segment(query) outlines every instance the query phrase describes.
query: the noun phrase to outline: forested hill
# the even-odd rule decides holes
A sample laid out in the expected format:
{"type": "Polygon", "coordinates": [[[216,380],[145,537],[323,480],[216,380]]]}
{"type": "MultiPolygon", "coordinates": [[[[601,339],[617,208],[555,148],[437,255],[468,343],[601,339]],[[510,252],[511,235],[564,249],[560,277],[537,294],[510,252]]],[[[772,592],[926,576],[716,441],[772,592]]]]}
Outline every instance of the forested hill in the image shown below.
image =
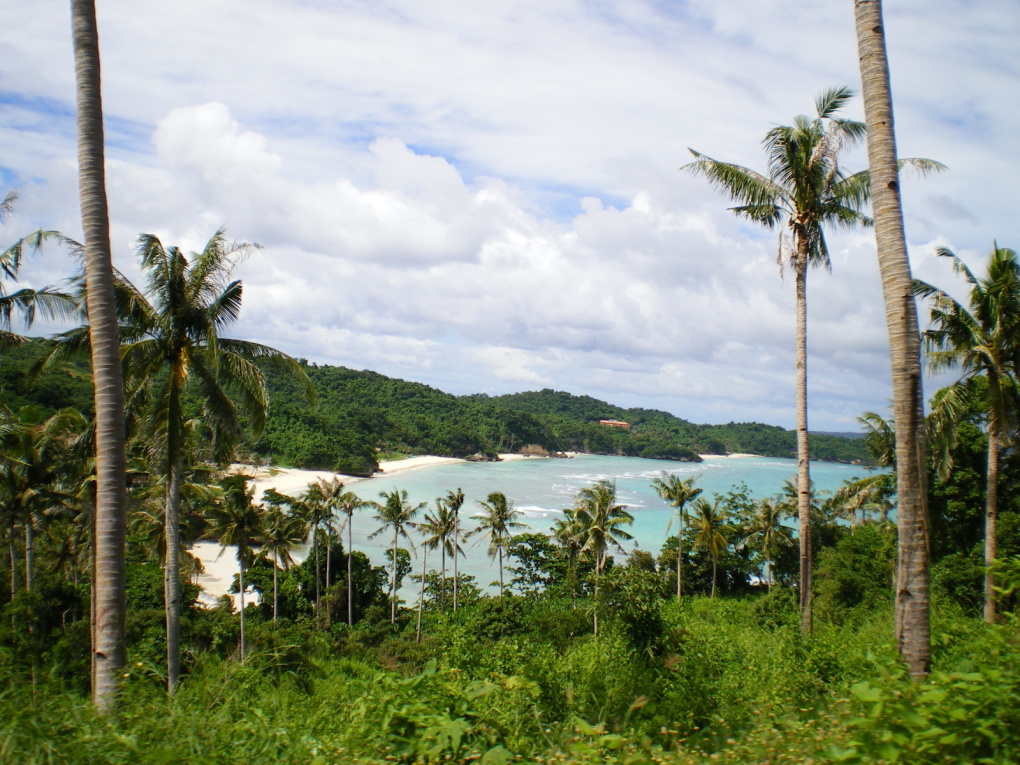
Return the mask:
{"type": "MultiPolygon", "coordinates": [[[[723,425],[697,425],[664,411],[639,408],[620,408],[588,396],[577,396],[564,392],[545,389],[541,391],[506,395],[497,397],[471,396],[466,398],[488,401],[507,408],[529,414],[548,424],[560,424],[565,427],[570,421],[592,423],[604,419],[614,419],[628,423],[633,431],[662,434],[678,445],[702,454],[749,453],[765,456],[796,458],[796,432],[779,427],[758,423],[730,423],[723,425]]],[[[831,434],[810,434],[811,457],[819,460],[839,462],[871,461],[862,439],[831,434]]]]}
{"type": "MultiPolygon", "coordinates": [[[[493,397],[482,394],[457,397],[426,385],[391,378],[369,371],[303,364],[321,398],[317,406],[309,405],[295,381],[271,368],[265,369],[272,408],[261,439],[243,446],[252,455],[282,465],[335,470],[356,474],[371,474],[380,459],[390,453],[434,454],[447,456],[489,458],[500,452],[515,452],[527,447],[552,453],[570,451],[696,461],[699,453],[745,452],[780,457],[795,457],[795,434],[782,428],[754,423],[717,426],[697,425],[662,411],[619,407],[590,397],[549,390],[493,397]],[[600,420],[619,420],[630,427],[602,425],[600,420]]],[[[48,373],[33,385],[26,373],[42,350],[33,343],[0,355],[0,402],[15,409],[29,404],[49,413],[61,407],[74,407],[90,415],[93,406],[86,367],[48,373]]],[[[864,444],[859,440],[813,435],[812,447],[815,458],[838,461],[866,460],[864,444]]]]}

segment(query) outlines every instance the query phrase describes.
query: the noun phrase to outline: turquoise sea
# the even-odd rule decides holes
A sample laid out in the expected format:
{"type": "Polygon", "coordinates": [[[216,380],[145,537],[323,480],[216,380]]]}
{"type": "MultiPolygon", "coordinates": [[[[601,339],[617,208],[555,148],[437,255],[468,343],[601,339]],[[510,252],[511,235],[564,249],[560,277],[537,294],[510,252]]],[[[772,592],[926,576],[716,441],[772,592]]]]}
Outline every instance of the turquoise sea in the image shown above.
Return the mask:
{"type": "MultiPolygon", "coordinates": [[[[397,489],[406,490],[412,503],[428,502],[430,507],[449,490],[461,488],[467,498],[461,512],[467,528],[475,527],[470,517],[479,511],[477,501],[483,501],[490,492],[502,491],[523,514],[519,520],[530,527],[522,531],[548,532],[580,489],[602,479],[616,480],[618,502],[627,505],[635,520],[630,532],[635,539],[625,549],[627,553],[635,547],[659,554],[672,509],[657,496],[650,482],[664,471],[685,477],[694,475],[706,498],[744,483],[755,498],[777,495],[785,480],[796,478],[795,460],[759,457],[711,457],[700,464],[583,454],[569,459],[528,459],[491,463],[460,463],[429,466],[350,484],[350,490],[367,500],[379,501],[380,493],[397,489]]],[[[354,516],[354,547],[367,553],[375,565],[385,565],[384,551],[393,538],[385,532],[374,539],[367,538],[378,526],[368,508],[354,516]]],[[[818,492],[835,490],[845,480],[866,475],[864,467],[812,461],[810,474],[818,492]]],[[[474,575],[483,587],[498,578],[496,564],[487,559],[485,542],[468,542],[459,568],[462,573],[474,575]]],[[[440,561],[437,553],[429,553],[428,568],[438,570],[440,561]]],[[[415,573],[419,573],[422,562],[420,550],[412,552],[415,573]]],[[[402,593],[411,600],[408,583],[402,593]]]]}

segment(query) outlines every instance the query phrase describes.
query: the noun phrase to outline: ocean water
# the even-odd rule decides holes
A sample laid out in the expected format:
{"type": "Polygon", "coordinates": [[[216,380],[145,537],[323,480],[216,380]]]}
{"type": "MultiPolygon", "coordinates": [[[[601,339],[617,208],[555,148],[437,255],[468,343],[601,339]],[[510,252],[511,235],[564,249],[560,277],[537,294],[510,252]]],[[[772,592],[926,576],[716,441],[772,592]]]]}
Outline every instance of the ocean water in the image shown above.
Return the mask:
{"type": "MultiPolygon", "coordinates": [[[[716,457],[693,463],[592,455],[581,455],[568,459],[530,459],[491,463],[460,463],[430,466],[353,483],[348,488],[365,500],[380,501],[380,494],[394,489],[407,490],[411,503],[428,502],[430,507],[449,490],[462,489],[466,499],[460,514],[466,529],[477,525],[470,517],[481,511],[477,503],[496,490],[505,494],[523,514],[518,520],[529,527],[519,531],[548,533],[565,508],[571,507],[578,490],[605,478],[616,481],[617,499],[634,517],[634,524],[628,530],[635,539],[624,546],[626,554],[637,547],[657,555],[666,535],[672,509],[658,497],[650,482],[664,471],[685,477],[694,476],[706,499],[744,483],[753,497],[759,498],[777,495],[786,479],[796,479],[796,461],[788,459],[756,457],[716,457]]],[[[375,565],[386,565],[385,552],[393,538],[386,531],[373,539],[367,537],[379,527],[369,507],[354,515],[354,548],[365,552],[375,565]]],[[[499,579],[496,563],[488,559],[485,541],[467,541],[459,572],[474,575],[482,587],[499,579]]],[[[812,461],[811,474],[817,492],[832,491],[848,479],[866,476],[864,467],[812,461]]],[[[421,549],[411,551],[414,573],[421,573],[421,549]]],[[[438,552],[429,553],[428,568],[438,570],[440,562],[438,552]]],[[[402,594],[411,601],[410,585],[406,582],[402,594]]],[[[400,546],[409,547],[405,539],[400,546]]]]}

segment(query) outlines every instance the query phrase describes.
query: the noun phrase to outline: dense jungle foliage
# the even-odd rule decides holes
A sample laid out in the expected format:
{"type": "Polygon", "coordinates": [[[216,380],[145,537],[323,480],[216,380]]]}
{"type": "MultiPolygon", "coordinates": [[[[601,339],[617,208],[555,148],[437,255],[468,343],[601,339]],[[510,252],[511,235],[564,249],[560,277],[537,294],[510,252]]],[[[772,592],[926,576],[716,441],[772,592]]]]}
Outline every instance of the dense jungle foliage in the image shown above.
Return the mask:
{"type": "MultiPolygon", "coordinates": [[[[503,596],[461,574],[454,613],[450,561],[432,553],[420,604],[420,564],[400,548],[395,583],[402,596],[394,623],[389,622],[390,569],[373,566],[359,550],[350,554],[352,625],[347,625],[348,555],[340,534],[326,523],[303,563],[280,570],[259,545],[247,557],[246,582],[262,599],[246,608],[248,658],[239,661],[239,615],[225,598],[214,608],[199,607],[192,569],[185,565],[182,634],[185,673],[173,697],[165,689],[163,590],[157,530],[134,517],[128,564],[128,664],[122,703],[110,717],[96,717],[88,700],[89,571],[81,566],[80,529],[71,517],[49,518],[37,528],[35,588],[24,591],[11,579],[27,562],[21,538],[12,536],[13,566],[0,570],[0,762],[134,763],[563,762],[575,763],[1016,762],[1020,756],[1020,460],[1014,452],[1004,458],[1000,528],[1000,624],[981,622],[982,430],[965,426],[954,454],[959,469],[943,480],[933,475],[933,674],[921,685],[908,679],[893,646],[892,604],[896,530],[875,508],[850,518],[832,501],[815,504],[815,628],[801,635],[796,599],[797,553],[788,541],[768,550],[755,520],[763,503],[739,486],[711,499],[722,544],[714,550],[694,520],[683,536],[683,598],[675,598],[677,536],[665,538],[662,549],[608,559],[602,571],[564,535],[519,534],[506,541],[507,591],[503,596]],[[756,579],[771,555],[771,588],[756,579]]],[[[185,522],[192,533],[216,539],[199,500],[185,522]]],[[[428,524],[412,531],[419,562],[428,524]]],[[[145,486],[137,485],[132,506],[145,509],[145,486]]]]}
{"type": "MultiPolygon", "coordinates": [[[[244,446],[250,456],[284,466],[334,470],[355,475],[372,474],[382,453],[429,454],[490,459],[499,453],[534,447],[553,453],[567,451],[693,461],[701,454],[749,453],[788,458],[796,457],[795,432],[759,423],[732,423],[725,425],[696,425],[665,412],[638,408],[624,409],[590,397],[549,390],[494,397],[479,395],[456,397],[422,384],[403,381],[367,371],[304,363],[304,368],[320,396],[317,406],[309,403],[294,378],[270,367],[265,369],[271,404],[268,422],[260,440],[244,446]],[[598,423],[605,418],[628,422],[630,429],[608,427],[598,423]]],[[[27,375],[42,346],[26,345],[0,356],[0,388],[4,404],[15,411],[30,404],[48,415],[61,408],[71,407],[88,414],[92,409],[90,377],[85,366],[48,370],[35,382],[27,375]]],[[[811,446],[814,459],[845,462],[870,460],[861,440],[828,435],[811,435],[811,446]]]]}

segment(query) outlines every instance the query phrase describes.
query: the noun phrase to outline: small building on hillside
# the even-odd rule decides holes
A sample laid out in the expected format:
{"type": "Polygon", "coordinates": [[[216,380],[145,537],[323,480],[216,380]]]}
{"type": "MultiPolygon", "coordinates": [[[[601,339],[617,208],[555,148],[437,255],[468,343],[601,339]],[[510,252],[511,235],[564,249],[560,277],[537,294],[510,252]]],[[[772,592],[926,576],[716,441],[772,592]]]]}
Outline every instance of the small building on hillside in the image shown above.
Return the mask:
{"type": "Polygon", "coordinates": [[[614,419],[603,419],[599,421],[600,426],[601,425],[626,429],[630,429],[630,424],[626,422],[621,421],[614,419]]]}

